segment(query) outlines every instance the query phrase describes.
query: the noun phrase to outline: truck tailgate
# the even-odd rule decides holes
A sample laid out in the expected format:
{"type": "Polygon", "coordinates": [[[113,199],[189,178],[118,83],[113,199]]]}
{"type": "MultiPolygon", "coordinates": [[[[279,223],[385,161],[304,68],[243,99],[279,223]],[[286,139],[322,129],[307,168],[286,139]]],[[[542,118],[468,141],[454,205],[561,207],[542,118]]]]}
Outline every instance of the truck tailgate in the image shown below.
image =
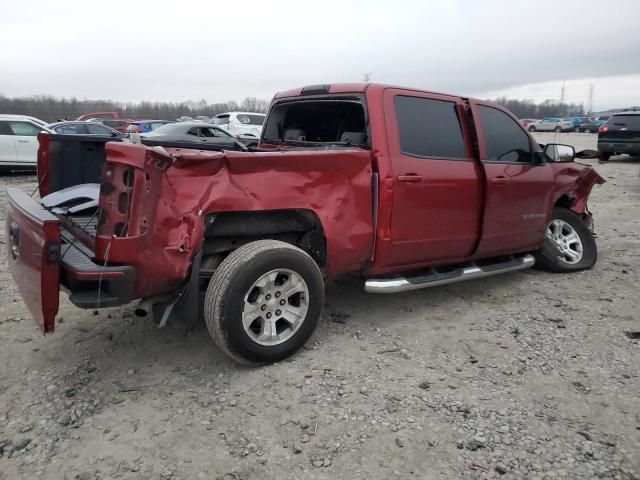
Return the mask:
{"type": "Polygon", "coordinates": [[[44,333],[53,332],[59,305],[60,253],[61,238],[60,233],[60,224],[57,218],[45,209],[35,200],[22,191],[14,188],[7,188],[8,205],[7,209],[6,232],[9,266],[20,293],[34,319],[44,333]]]}

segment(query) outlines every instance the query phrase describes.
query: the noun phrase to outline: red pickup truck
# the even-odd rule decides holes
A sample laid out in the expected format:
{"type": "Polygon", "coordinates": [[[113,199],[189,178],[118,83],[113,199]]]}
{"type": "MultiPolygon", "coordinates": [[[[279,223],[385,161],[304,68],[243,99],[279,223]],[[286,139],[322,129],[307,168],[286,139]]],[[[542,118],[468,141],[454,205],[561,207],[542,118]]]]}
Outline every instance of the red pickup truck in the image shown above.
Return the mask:
{"type": "Polygon", "coordinates": [[[90,137],[41,134],[38,161],[39,201],[16,189],[8,189],[7,242],[10,267],[24,300],[44,333],[53,332],[61,286],[73,304],[82,308],[110,307],[140,300],[136,312],[153,315],[161,326],[170,318],[195,319],[202,315],[216,344],[233,358],[248,363],[273,362],[291,355],[308,340],[321,315],[326,278],[357,271],[365,278],[365,291],[375,293],[400,292],[527,268],[535,264],[560,273],[591,268],[598,257],[587,199],[594,184],[605,182],[590,166],[575,162],[573,147],[551,144],[542,149],[509,111],[494,104],[468,98],[376,84],[315,85],[275,95],[257,148],[238,143],[237,149],[146,140],[140,145],[90,137]]]}

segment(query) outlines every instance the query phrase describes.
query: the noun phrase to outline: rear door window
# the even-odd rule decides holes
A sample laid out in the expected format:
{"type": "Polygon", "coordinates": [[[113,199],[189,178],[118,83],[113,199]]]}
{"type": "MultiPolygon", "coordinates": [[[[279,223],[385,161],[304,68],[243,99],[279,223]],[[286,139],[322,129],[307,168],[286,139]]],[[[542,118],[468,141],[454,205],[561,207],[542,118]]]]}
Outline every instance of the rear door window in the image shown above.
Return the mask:
{"type": "Polygon", "coordinates": [[[462,159],[466,158],[465,144],[456,102],[398,95],[395,99],[395,108],[399,132],[401,152],[405,155],[429,158],[441,158],[462,159]]]}
{"type": "Polygon", "coordinates": [[[529,137],[523,130],[520,125],[505,113],[497,109],[479,104],[478,108],[480,124],[484,135],[487,156],[487,160],[492,161],[510,163],[530,163],[532,159],[532,152],[529,137]]]}
{"type": "Polygon", "coordinates": [[[72,135],[85,133],[83,129],[82,130],[82,125],[76,124],[68,124],[66,125],[60,125],[56,127],[55,128],[56,133],[63,134],[72,134],[72,135]]]}
{"type": "Polygon", "coordinates": [[[111,135],[112,131],[109,129],[105,127],[97,125],[92,125],[90,124],[85,126],[89,134],[96,135],[111,135]]]}

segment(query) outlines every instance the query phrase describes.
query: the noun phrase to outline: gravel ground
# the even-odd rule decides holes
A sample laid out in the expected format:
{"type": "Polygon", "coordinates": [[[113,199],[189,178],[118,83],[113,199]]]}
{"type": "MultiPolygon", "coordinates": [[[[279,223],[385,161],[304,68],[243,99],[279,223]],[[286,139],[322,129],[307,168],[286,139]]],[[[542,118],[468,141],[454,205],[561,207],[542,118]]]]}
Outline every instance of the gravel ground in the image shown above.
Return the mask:
{"type": "MultiPolygon", "coordinates": [[[[316,478],[375,479],[403,478],[436,479],[549,479],[640,479],[640,340],[627,337],[625,331],[640,331],[638,288],[640,272],[640,162],[624,158],[596,168],[609,182],[593,191],[591,207],[595,214],[600,258],[595,270],[568,275],[554,275],[533,270],[392,296],[365,295],[358,279],[343,279],[329,284],[325,312],[312,342],[291,360],[263,368],[240,368],[216,350],[203,326],[187,332],[173,325],[159,330],[149,320],[134,318],[131,306],[95,312],[74,309],[64,297],[57,332],[45,339],[38,334],[14,286],[3,253],[0,266],[0,479],[297,479],[316,478]]],[[[5,185],[34,189],[34,177],[0,177],[0,221],[4,222],[5,185]]],[[[556,135],[557,141],[594,148],[594,134],[556,135]]],[[[551,141],[553,134],[539,135],[540,141],[551,141]]]]}

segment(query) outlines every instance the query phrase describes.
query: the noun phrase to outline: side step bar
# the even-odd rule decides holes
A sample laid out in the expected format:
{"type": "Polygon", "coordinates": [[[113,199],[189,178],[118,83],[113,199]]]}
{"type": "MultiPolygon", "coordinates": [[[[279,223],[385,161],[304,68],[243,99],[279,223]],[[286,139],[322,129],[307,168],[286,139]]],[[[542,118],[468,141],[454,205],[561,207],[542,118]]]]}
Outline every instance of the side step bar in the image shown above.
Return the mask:
{"type": "Polygon", "coordinates": [[[435,269],[431,269],[429,273],[412,277],[401,277],[373,279],[366,280],[365,285],[365,291],[368,293],[395,293],[420,289],[435,286],[448,284],[476,278],[486,277],[503,273],[521,270],[529,268],[533,266],[535,262],[534,257],[529,254],[519,257],[514,257],[505,261],[479,266],[474,264],[469,266],[461,267],[452,271],[444,272],[439,272],[435,269]]]}

